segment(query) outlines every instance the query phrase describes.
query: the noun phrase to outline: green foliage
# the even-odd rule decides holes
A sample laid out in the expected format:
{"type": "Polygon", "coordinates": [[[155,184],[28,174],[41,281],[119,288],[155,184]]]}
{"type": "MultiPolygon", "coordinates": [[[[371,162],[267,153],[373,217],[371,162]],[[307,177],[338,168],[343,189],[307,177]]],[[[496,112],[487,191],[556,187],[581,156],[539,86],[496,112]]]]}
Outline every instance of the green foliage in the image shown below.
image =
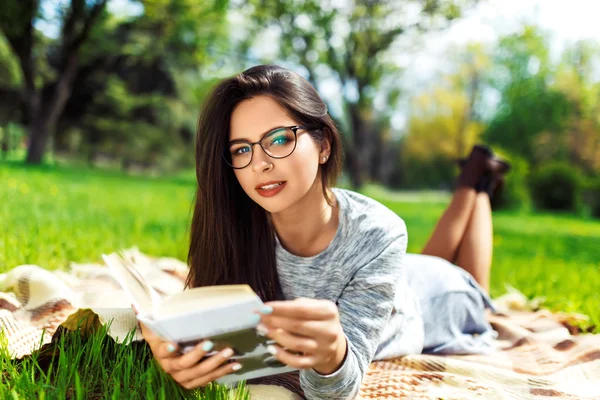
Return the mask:
{"type": "Polygon", "coordinates": [[[515,156],[508,153],[497,148],[494,148],[494,152],[501,158],[510,162],[511,166],[510,171],[506,174],[504,186],[498,197],[493,199],[492,203],[494,210],[506,209],[509,210],[529,210],[531,206],[528,178],[529,178],[529,164],[523,157],[515,156]]]}
{"type": "Polygon", "coordinates": [[[226,54],[229,38],[226,31],[230,28],[227,23],[226,12],[229,4],[229,0],[155,0],[144,3],[144,13],[136,22],[136,28],[139,35],[146,38],[144,52],[138,55],[152,58],[167,55],[167,59],[175,67],[184,69],[207,65],[213,62],[216,55],[226,54]]]}
{"type": "Polygon", "coordinates": [[[484,136],[487,142],[493,145],[498,145],[514,154],[524,157],[534,164],[540,159],[556,158],[565,159],[565,138],[564,131],[572,111],[572,104],[564,93],[550,86],[553,71],[549,61],[547,37],[544,33],[535,27],[525,26],[523,31],[502,38],[495,54],[495,66],[492,70],[492,83],[500,91],[502,98],[497,112],[490,122],[484,136]],[[537,154],[535,150],[544,144],[544,154],[537,154]]]}
{"type": "Polygon", "coordinates": [[[106,90],[95,98],[90,106],[90,111],[83,121],[82,130],[71,132],[76,135],[86,131],[89,136],[95,138],[94,142],[78,140],[79,148],[73,149],[80,153],[93,155],[97,153],[108,154],[126,163],[159,166],[163,172],[185,167],[193,164],[193,153],[187,149],[187,144],[183,141],[180,131],[185,126],[187,116],[180,101],[157,93],[135,94],[128,91],[125,82],[115,77],[111,77],[106,84],[106,90]],[[165,147],[165,141],[170,144],[165,147]]]}
{"type": "Polygon", "coordinates": [[[396,174],[397,187],[416,189],[434,188],[441,189],[447,189],[452,187],[456,178],[458,171],[457,161],[443,154],[431,154],[425,159],[421,159],[412,154],[403,152],[396,174]]]}
{"type": "Polygon", "coordinates": [[[400,159],[402,164],[403,186],[413,188],[436,187],[452,187],[457,172],[456,161],[460,158],[466,156],[474,144],[478,142],[483,128],[482,124],[472,120],[470,116],[474,101],[475,94],[468,95],[463,89],[463,84],[458,82],[477,75],[479,73],[470,71],[464,77],[459,74],[448,77],[456,82],[448,88],[436,87],[430,92],[415,97],[411,103],[411,116],[408,122],[407,132],[402,141],[400,159]]]}
{"type": "Polygon", "coordinates": [[[590,212],[592,216],[596,218],[600,218],[600,178],[597,177],[589,179],[585,188],[583,197],[586,205],[590,208],[590,212]]]}
{"type": "Polygon", "coordinates": [[[568,47],[563,54],[563,60],[559,66],[555,78],[554,86],[567,96],[572,105],[573,111],[567,127],[568,141],[565,146],[569,154],[569,162],[591,175],[600,173],[600,117],[600,80],[593,72],[600,61],[600,42],[591,40],[581,40],[568,47]]]}
{"type": "Polygon", "coordinates": [[[578,169],[568,164],[559,162],[544,165],[530,175],[530,184],[532,199],[537,209],[542,210],[553,210],[576,211],[580,205],[582,184],[583,183],[581,173],[578,169]]]}
{"type": "Polygon", "coordinates": [[[20,155],[19,151],[24,140],[27,134],[26,128],[23,126],[13,122],[10,122],[4,126],[0,126],[0,158],[5,157],[8,159],[12,159],[16,156],[20,155]]]}
{"type": "MultiPolygon", "coordinates": [[[[0,44],[0,54],[18,53],[21,57],[2,57],[0,69],[0,92],[5,98],[4,86],[25,93],[25,106],[40,113],[25,113],[29,124],[39,128],[31,131],[32,151],[27,160],[35,163],[43,159],[46,143],[53,141],[55,150],[67,158],[94,160],[96,152],[110,153],[108,157],[117,158],[126,166],[137,163],[168,170],[192,163],[189,147],[192,140],[198,109],[198,98],[205,94],[196,92],[208,79],[202,74],[218,60],[222,62],[229,49],[228,21],[225,17],[229,2],[225,0],[157,0],[144,3],[141,15],[118,17],[106,10],[106,0],[73,0],[63,4],[45,5],[59,10],[51,23],[62,27],[62,32],[57,39],[46,38],[31,21],[36,18],[45,18],[39,2],[29,0],[20,2],[10,1],[0,14],[0,28],[4,34],[0,44]],[[51,94],[58,87],[68,89],[66,97],[51,94]],[[185,86],[175,84],[180,74],[186,76],[185,86]],[[27,72],[20,81],[13,74],[21,70],[27,72]],[[46,132],[55,132],[52,140],[46,141],[46,132]],[[39,107],[32,107],[37,98],[42,99],[39,107]],[[46,115],[58,115],[58,118],[44,119],[46,115]],[[34,90],[25,90],[25,85],[32,86],[34,90]],[[19,69],[16,60],[23,64],[19,69]]],[[[0,121],[6,114],[14,121],[20,119],[16,110],[20,101],[0,101],[0,121]]]]}
{"type": "Polygon", "coordinates": [[[548,158],[565,158],[563,133],[570,114],[570,103],[564,94],[549,87],[543,79],[536,77],[519,80],[515,80],[506,90],[502,104],[497,114],[492,120],[484,134],[485,139],[491,144],[500,146],[530,160],[535,160],[541,156],[548,158]],[[552,147],[544,146],[550,154],[537,155],[535,150],[540,138],[540,134],[546,134],[547,138],[541,138],[554,145],[552,147]]]}
{"type": "Polygon", "coordinates": [[[4,36],[0,34],[0,87],[8,87],[19,86],[21,82],[21,75],[19,69],[19,65],[4,36]]]}

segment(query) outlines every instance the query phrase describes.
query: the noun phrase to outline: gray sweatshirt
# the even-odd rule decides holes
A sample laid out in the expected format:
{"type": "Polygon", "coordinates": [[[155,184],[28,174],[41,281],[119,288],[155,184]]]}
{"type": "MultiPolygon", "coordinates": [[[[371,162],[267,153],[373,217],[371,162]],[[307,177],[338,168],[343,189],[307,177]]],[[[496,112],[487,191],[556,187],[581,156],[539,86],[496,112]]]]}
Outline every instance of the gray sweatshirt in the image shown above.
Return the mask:
{"type": "Polygon", "coordinates": [[[298,257],[285,250],[277,239],[277,267],[284,297],[289,300],[301,297],[332,300],[338,306],[342,327],[348,343],[348,350],[342,366],[331,375],[322,375],[311,369],[300,370],[300,384],[308,399],[352,399],[357,395],[364,375],[372,360],[422,352],[423,341],[422,320],[418,319],[418,302],[415,295],[408,287],[403,266],[407,244],[407,233],[404,221],[389,209],[376,201],[357,193],[341,189],[333,189],[339,205],[339,225],[334,239],[322,253],[312,257],[298,257]]]}

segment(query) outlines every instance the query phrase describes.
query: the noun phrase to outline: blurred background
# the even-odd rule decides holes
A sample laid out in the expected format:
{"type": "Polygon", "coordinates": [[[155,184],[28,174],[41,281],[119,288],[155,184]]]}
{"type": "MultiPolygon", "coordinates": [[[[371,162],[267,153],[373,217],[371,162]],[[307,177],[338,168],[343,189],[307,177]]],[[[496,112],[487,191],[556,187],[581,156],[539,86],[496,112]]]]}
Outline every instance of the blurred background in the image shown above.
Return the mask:
{"type": "Polygon", "coordinates": [[[353,0],[38,0],[4,0],[0,9],[0,161],[119,170],[129,174],[164,175],[193,171],[195,124],[204,97],[216,82],[259,63],[276,63],[300,73],[317,87],[343,134],[346,157],[343,185],[358,188],[374,184],[390,189],[451,190],[458,169],[456,160],[467,155],[474,143],[486,143],[514,165],[502,196],[495,200],[495,208],[554,210],[568,210],[600,218],[600,53],[599,2],[585,0],[509,0],[353,0]]]}

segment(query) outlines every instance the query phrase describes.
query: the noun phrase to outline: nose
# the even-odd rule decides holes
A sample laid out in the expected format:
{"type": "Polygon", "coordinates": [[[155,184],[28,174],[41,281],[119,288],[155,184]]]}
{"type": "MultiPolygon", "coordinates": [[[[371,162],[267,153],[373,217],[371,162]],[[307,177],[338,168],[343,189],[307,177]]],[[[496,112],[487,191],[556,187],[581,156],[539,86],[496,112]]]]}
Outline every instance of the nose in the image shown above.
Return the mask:
{"type": "Polygon", "coordinates": [[[273,167],[270,161],[270,157],[264,152],[262,148],[258,143],[253,146],[253,153],[251,163],[253,172],[265,171],[273,167]]]}

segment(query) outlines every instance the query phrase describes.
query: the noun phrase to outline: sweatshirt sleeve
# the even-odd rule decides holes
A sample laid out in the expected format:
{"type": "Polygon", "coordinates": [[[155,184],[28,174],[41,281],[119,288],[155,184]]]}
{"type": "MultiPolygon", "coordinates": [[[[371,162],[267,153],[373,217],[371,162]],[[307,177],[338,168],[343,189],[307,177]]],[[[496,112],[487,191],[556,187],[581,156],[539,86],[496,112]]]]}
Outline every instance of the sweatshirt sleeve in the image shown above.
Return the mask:
{"type": "MultiPolygon", "coordinates": [[[[300,370],[300,383],[308,399],[352,399],[357,395],[365,373],[378,347],[384,327],[392,312],[397,285],[401,279],[406,279],[402,266],[407,245],[406,227],[402,221],[402,230],[379,254],[357,270],[354,276],[344,289],[337,302],[342,327],[347,340],[347,353],[342,365],[338,370],[328,375],[322,375],[312,369],[300,370]]],[[[364,245],[369,246],[369,238],[365,238],[364,245]]],[[[358,255],[361,249],[352,250],[358,255]]],[[[369,251],[362,248],[363,253],[369,251]]]]}

